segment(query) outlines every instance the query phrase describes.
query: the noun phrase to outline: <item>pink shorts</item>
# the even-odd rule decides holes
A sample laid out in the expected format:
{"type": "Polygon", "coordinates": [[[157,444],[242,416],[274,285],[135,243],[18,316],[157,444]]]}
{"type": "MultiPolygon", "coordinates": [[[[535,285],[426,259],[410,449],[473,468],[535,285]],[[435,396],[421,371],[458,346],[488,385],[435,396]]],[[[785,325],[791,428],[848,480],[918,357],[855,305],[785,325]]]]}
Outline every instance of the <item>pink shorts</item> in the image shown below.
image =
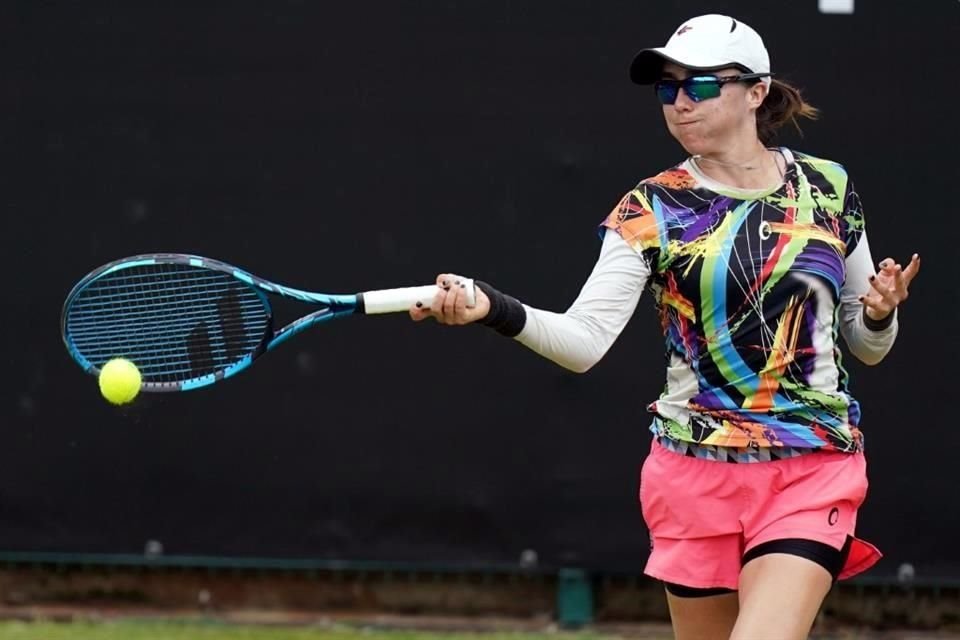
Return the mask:
{"type": "MultiPolygon", "coordinates": [[[[672,452],[655,441],[641,471],[640,492],[641,509],[650,533],[652,548],[644,573],[663,581],[696,588],[737,588],[743,555],[755,546],[778,539],[797,538],[821,542],[839,550],[854,533],[857,511],[865,498],[868,484],[863,453],[816,452],[792,458],[753,463],[730,463],[699,459],[672,452]]],[[[882,555],[869,543],[853,538],[850,551],[839,578],[848,578],[870,568],[882,555]]]]}

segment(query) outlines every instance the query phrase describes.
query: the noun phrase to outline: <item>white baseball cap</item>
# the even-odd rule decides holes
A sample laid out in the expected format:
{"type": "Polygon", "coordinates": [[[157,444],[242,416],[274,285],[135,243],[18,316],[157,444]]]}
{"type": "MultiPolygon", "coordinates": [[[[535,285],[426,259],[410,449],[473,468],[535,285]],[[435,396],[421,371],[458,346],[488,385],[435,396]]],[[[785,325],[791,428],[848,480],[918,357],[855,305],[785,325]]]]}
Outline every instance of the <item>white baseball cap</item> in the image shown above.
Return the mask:
{"type": "MultiPolygon", "coordinates": [[[[630,71],[631,80],[638,84],[651,84],[661,79],[664,61],[669,61],[692,70],[703,71],[712,71],[734,66],[748,73],[770,73],[770,62],[769,55],[759,34],[748,25],[728,16],[712,14],[695,17],[682,24],[668,41],[666,46],[641,50],[634,58],[630,71]]],[[[771,79],[767,77],[762,80],[769,85],[771,79]]]]}

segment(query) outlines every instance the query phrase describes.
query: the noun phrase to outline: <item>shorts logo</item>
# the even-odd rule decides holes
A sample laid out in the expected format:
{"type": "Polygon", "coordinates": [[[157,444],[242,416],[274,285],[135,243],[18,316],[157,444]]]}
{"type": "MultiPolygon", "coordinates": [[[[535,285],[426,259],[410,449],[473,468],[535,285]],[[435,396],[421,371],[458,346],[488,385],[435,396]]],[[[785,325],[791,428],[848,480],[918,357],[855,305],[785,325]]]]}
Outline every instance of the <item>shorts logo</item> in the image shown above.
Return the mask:
{"type": "Polygon", "coordinates": [[[682,35],[688,31],[692,30],[693,29],[689,25],[685,25],[679,29],[676,34],[677,36],[682,35]]]}
{"type": "Polygon", "coordinates": [[[839,518],[839,511],[837,507],[833,507],[830,511],[828,517],[828,524],[831,526],[835,526],[839,518]]]}

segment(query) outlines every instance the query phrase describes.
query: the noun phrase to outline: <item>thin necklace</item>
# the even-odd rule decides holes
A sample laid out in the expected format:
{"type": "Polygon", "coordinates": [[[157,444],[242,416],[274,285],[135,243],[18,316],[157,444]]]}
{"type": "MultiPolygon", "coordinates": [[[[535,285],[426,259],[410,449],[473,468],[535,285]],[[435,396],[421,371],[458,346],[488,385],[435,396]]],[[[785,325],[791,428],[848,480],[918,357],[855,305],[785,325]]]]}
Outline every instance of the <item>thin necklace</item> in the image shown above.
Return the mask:
{"type": "Polygon", "coordinates": [[[758,165],[731,163],[707,157],[697,154],[696,154],[691,157],[697,164],[701,160],[714,163],[719,165],[746,170],[754,170],[761,167],[758,165]]]}
{"type": "MultiPolygon", "coordinates": [[[[703,156],[699,154],[696,154],[690,157],[694,164],[699,165],[701,159],[702,160],[724,166],[746,170],[755,170],[761,168],[761,165],[740,164],[727,162],[703,156]]],[[[782,179],[784,174],[778,162],[775,161],[775,165],[782,179]]],[[[764,154],[768,151],[774,151],[770,149],[765,149],[764,154]]]]}

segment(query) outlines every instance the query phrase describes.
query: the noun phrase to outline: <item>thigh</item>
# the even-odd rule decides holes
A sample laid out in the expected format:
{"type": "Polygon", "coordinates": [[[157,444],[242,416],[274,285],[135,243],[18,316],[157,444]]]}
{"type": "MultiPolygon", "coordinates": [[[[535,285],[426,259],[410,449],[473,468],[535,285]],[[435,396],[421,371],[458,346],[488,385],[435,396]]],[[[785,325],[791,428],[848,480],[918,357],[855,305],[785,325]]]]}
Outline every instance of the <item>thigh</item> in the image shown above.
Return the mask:
{"type": "Polygon", "coordinates": [[[866,464],[862,454],[823,452],[774,462],[754,465],[748,472],[755,476],[752,484],[753,500],[744,522],[745,553],[748,557],[756,550],[774,541],[800,539],[818,542],[839,550],[848,542],[852,543],[844,565],[839,570],[840,579],[849,577],[867,569],[882,556],[875,547],[855,537],[857,511],[865,497],[867,489],[866,464]]]}
{"type": "Polygon", "coordinates": [[[818,563],[798,556],[779,553],[773,553],[755,558],[744,565],[739,582],[739,613],[733,633],[729,636],[731,640],[752,640],[756,638],[775,638],[779,640],[801,640],[807,638],[824,599],[831,588],[833,579],[829,572],[818,563]]]}
{"type": "Polygon", "coordinates": [[[736,592],[719,595],[695,597],[679,597],[667,591],[667,598],[675,640],[713,640],[729,637],[736,621],[738,613],[738,597],[736,592]]]}
{"type": "Polygon", "coordinates": [[[743,506],[738,484],[728,477],[735,465],[687,457],[668,451],[655,442],[650,454],[645,461],[641,477],[640,498],[643,515],[650,533],[652,546],[645,573],[660,580],[698,588],[724,587],[736,589],[743,551],[743,540],[739,521],[743,506]]]}
{"type": "Polygon", "coordinates": [[[857,511],[865,498],[868,485],[863,454],[848,454],[832,452],[818,452],[798,457],[759,464],[747,471],[755,476],[750,511],[745,515],[744,530],[747,548],[767,541],[788,538],[802,538],[819,541],[840,549],[848,536],[854,533],[857,511]]]}

